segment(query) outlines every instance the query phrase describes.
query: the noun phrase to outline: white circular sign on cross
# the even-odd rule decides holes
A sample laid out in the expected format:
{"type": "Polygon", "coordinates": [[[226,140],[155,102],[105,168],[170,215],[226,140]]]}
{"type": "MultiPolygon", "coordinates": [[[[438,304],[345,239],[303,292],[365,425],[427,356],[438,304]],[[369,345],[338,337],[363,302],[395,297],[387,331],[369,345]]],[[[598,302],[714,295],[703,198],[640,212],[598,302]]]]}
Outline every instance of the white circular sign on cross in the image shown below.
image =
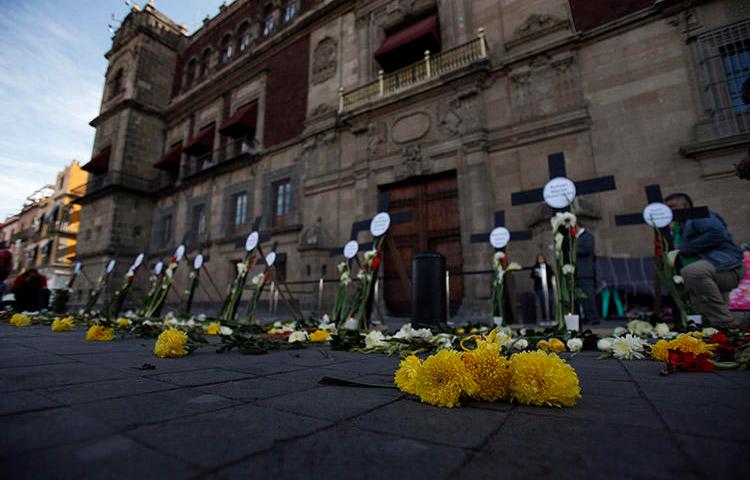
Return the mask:
{"type": "Polygon", "coordinates": [[[508,229],[504,227],[495,227],[491,232],[489,236],[490,243],[494,248],[499,249],[504,248],[509,243],[510,239],[510,233],[508,229]]]}
{"type": "Polygon", "coordinates": [[[174,254],[175,260],[176,262],[180,262],[183,257],[185,253],[185,246],[183,245],[179,245],[181,246],[178,246],[174,254]]]}
{"type": "Polygon", "coordinates": [[[273,265],[275,261],[277,256],[276,252],[271,251],[273,252],[268,253],[265,258],[266,265],[269,267],[273,265]]]}
{"type": "Polygon", "coordinates": [[[543,190],[543,196],[544,200],[550,207],[558,209],[567,207],[573,202],[576,196],[576,187],[573,181],[565,177],[556,177],[546,183],[543,190]]]}
{"type": "Polygon", "coordinates": [[[113,259],[109,261],[106,267],[106,273],[110,273],[114,270],[116,263],[117,262],[113,259]]]}
{"type": "Polygon", "coordinates": [[[145,256],[144,253],[140,253],[135,259],[132,266],[133,269],[139,268],[143,261],[145,256]]]}
{"type": "Polygon", "coordinates": [[[371,234],[375,237],[380,237],[386,233],[390,226],[391,220],[390,215],[386,212],[381,212],[376,215],[371,221],[370,228],[371,234]]]}
{"type": "Polygon", "coordinates": [[[194,259],[193,266],[195,270],[199,270],[202,266],[203,264],[204,258],[202,254],[198,254],[194,259]]]}
{"type": "Polygon", "coordinates": [[[343,251],[345,258],[349,259],[354,258],[357,254],[359,250],[359,243],[355,240],[350,240],[345,246],[343,251]]]}
{"type": "Polygon", "coordinates": [[[646,206],[643,211],[643,219],[647,225],[657,228],[663,228],[669,225],[673,219],[673,213],[671,208],[666,204],[659,202],[654,202],[646,206]]]}
{"type": "Polygon", "coordinates": [[[81,262],[76,262],[75,266],[74,264],[73,272],[74,274],[78,274],[81,270],[82,264],[81,266],[81,262]]]}
{"type": "Polygon", "coordinates": [[[155,265],[154,270],[154,274],[158,276],[159,275],[160,275],[163,269],[163,262],[160,261],[155,265]]]}
{"type": "Polygon", "coordinates": [[[257,231],[254,231],[248,235],[247,239],[246,240],[245,249],[248,253],[249,252],[253,251],[257,246],[259,242],[259,235],[257,231]]]}

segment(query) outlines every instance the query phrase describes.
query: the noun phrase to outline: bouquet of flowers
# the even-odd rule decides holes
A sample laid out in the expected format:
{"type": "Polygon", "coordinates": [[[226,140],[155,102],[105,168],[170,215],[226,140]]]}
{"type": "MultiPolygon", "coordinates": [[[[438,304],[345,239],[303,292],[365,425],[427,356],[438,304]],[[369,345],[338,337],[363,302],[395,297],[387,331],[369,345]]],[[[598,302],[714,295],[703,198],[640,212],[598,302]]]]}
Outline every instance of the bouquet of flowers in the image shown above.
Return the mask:
{"type": "Polygon", "coordinates": [[[491,285],[491,313],[492,317],[497,317],[504,318],[503,302],[504,286],[504,277],[507,272],[515,270],[520,270],[521,266],[517,263],[513,262],[508,264],[506,254],[500,251],[495,253],[493,263],[493,270],[494,272],[491,285]]]}
{"type": "Polygon", "coordinates": [[[694,313],[694,308],[690,301],[689,301],[682,276],[678,275],[676,268],[676,260],[679,252],[677,250],[667,251],[665,247],[668,245],[666,238],[660,229],[654,227],[655,237],[655,245],[656,267],[662,283],[666,288],[675,305],[679,311],[681,324],[686,330],[688,326],[688,315],[694,313]]]}
{"type": "Polygon", "coordinates": [[[349,293],[349,287],[352,281],[348,262],[341,262],[336,266],[339,274],[339,285],[337,289],[334,305],[332,311],[332,315],[334,322],[338,325],[345,321],[351,313],[346,304],[349,293]]]}
{"type": "Polygon", "coordinates": [[[224,306],[220,315],[220,319],[225,322],[233,322],[235,318],[241,297],[246,281],[249,270],[255,261],[257,255],[248,252],[242,262],[236,264],[237,271],[234,279],[230,287],[230,291],[224,306]]]}
{"type": "Polygon", "coordinates": [[[113,318],[117,316],[132,285],[137,270],[137,266],[131,266],[127,272],[120,287],[116,291],[109,307],[109,316],[113,318]]]}
{"type": "Polygon", "coordinates": [[[554,243],[555,273],[558,289],[555,299],[555,315],[560,329],[565,329],[564,317],[568,314],[573,315],[576,311],[576,299],[585,297],[582,291],[576,289],[575,282],[577,223],[577,217],[569,212],[558,212],[551,218],[551,224],[554,243]],[[567,252],[563,252],[563,248],[567,243],[567,252]]]}
{"type": "Polygon", "coordinates": [[[112,270],[110,267],[112,261],[110,261],[105,268],[105,269],[98,279],[96,285],[94,289],[91,293],[88,300],[83,309],[83,315],[89,315],[97,303],[99,298],[107,283],[112,270]]]}
{"type": "Polygon", "coordinates": [[[148,317],[152,317],[158,315],[166,299],[169,290],[174,280],[174,276],[180,260],[177,255],[173,255],[170,260],[153,295],[148,300],[143,311],[143,316],[148,317]]]}
{"type": "Polygon", "coordinates": [[[354,316],[358,328],[361,329],[369,330],[369,314],[371,310],[374,285],[374,281],[376,281],[378,269],[380,265],[382,254],[382,236],[379,243],[377,239],[372,250],[365,252],[364,256],[364,260],[357,275],[359,282],[355,298],[356,310],[354,316]]]}
{"type": "Polygon", "coordinates": [[[246,319],[246,323],[252,323],[254,318],[255,312],[262,293],[263,289],[268,282],[271,272],[268,268],[264,273],[260,273],[254,276],[251,281],[254,288],[253,296],[248,305],[246,319]]]}

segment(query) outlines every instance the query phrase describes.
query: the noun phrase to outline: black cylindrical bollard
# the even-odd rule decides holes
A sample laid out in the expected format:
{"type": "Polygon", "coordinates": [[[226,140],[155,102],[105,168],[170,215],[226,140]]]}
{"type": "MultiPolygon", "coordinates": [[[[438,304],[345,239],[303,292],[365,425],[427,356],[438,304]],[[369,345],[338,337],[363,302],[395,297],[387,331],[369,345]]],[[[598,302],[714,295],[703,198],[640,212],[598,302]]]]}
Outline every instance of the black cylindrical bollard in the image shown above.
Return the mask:
{"type": "Polygon", "coordinates": [[[412,262],[412,325],[417,326],[434,326],[447,324],[446,309],[447,304],[445,280],[446,260],[443,255],[433,252],[421,252],[414,256],[412,262]]]}

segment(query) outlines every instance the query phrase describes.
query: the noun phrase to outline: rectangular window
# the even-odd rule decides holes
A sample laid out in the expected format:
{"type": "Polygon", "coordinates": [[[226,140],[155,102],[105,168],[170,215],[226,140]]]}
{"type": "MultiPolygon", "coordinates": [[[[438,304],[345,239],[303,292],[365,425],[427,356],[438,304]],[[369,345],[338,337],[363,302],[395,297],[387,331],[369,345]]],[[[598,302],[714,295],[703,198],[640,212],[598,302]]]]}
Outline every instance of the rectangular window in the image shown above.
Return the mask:
{"type": "Polygon", "coordinates": [[[298,11],[298,5],[296,0],[291,0],[287,6],[284,13],[284,21],[289,22],[297,15],[298,11]]]}
{"type": "Polygon", "coordinates": [[[244,192],[232,195],[231,199],[232,211],[232,225],[235,227],[246,225],[247,221],[247,194],[244,192]]]}
{"type": "Polygon", "coordinates": [[[266,18],[264,25],[264,30],[263,32],[264,36],[268,36],[271,34],[275,27],[275,22],[273,16],[270,16],[266,18]]]}
{"type": "Polygon", "coordinates": [[[193,234],[194,241],[205,235],[206,231],[206,222],[205,205],[203,204],[193,205],[191,219],[191,231],[193,234]]]}
{"type": "Polygon", "coordinates": [[[166,215],[162,217],[161,224],[161,236],[160,240],[162,246],[167,246],[171,242],[172,234],[172,215],[166,215]]]}
{"type": "Polygon", "coordinates": [[[286,224],[288,219],[288,215],[291,207],[291,179],[286,179],[273,184],[273,225],[278,226],[286,224]]]}
{"type": "Polygon", "coordinates": [[[750,94],[750,35],[750,20],[746,20],[699,35],[696,46],[699,63],[702,71],[703,85],[714,135],[720,137],[744,134],[750,132],[750,106],[747,101],[750,94]]]}

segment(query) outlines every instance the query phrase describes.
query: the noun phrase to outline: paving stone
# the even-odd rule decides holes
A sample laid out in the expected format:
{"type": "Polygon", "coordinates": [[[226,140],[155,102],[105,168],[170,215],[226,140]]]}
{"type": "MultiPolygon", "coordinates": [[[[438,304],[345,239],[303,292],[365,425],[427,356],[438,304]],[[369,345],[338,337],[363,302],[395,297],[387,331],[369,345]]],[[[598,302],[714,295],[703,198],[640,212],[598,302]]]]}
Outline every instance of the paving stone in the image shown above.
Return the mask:
{"type": "Polygon", "coordinates": [[[687,456],[683,455],[666,431],[576,419],[547,417],[539,415],[528,415],[514,411],[499,431],[486,443],[478,454],[451,478],[471,479],[484,478],[490,471],[495,478],[535,478],[578,479],[590,477],[595,478],[699,478],[687,456]]]}
{"type": "Polygon", "coordinates": [[[342,370],[328,367],[320,367],[316,368],[301,368],[295,371],[269,375],[266,378],[310,385],[316,387],[319,383],[320,379],[326,376],[349,380],[352,380],[362,375],[362,373],[353,371],[346,369],[342,370]]]}
{"type": "Polygon", "coordinates": [[[271,448],[276,442],[305,435],[330,426],[329,422],[251,405],[244,405],[175,420],[156,426],[139,428],[129,432],[130,436],[169,454],[202,466],[214,468],[257,452],[271,448]]]}
{"type": "Polygon", "coordinates": [[[180,386],[195,386],[226,382],[228,381],[248,378],[252,376],[245,373],[236,372],[215,368],[194,370],[183,372],[177,372],[154,375],[149,378],[180,386]]]}
{"type": "Polygon", "coordinates": [[[405,437],[437,443],[466,448],[478,448],[504,421],[508,414],[497,411],[469,408],[450,409],[436,407],[424,404],[415,399],[403,399],[395,402],[351,420],[351,425],[363,429],[394,434],[405,437]]]}
{"type": "Polygon", "coordinates": [[[339,420],[361,414],[379,406],[384,405],[395,400],[393,396],[381,393],[380,389],[349,387],[339,387],[325,386],[304,391],[288,394],[257,402],[260,406],[268,406],[280,410],[303,414],[308,416],[332,420],[339,420]]]}
{"type": "Polygon", "coordinates": [[[738,409],[747,408],[750,389],[734,385],[723,384],[706,388],[692,388],[682,383],[672,383],[656,379],[652,381],[639,381],[638,386],[651,401],[657,404],[678,402],[695,404],[713,408],[719,405],[738,409]]]}
{"type": "Polygon", "coordinates": [[[738,479],[746,476],[750,470],[750,451],[747,442],[735,442],[684,435],[676,435],[677,440],[681,446],[688,454],[701,471],[706,474],[706,478],[729,479],[738,479]]]}
{"type": "Polygon", "coordinates": [[[175,387],[166,383],[148,379],[135,377],[112,380],[106,380],[98,382],[93,385],[87,383],[49,388],[38,391],[44,395],[65,404],[71,405],[130,396],[170,389],[175,387]]]}
{"type": "Polygon", "coordinates": [[[2,417],[2,435],[0,435],[0,457],[14,457],[28,451],[80,441],[113,433],[111,428],[83,414],[69,408],[54,408],[40,411],[2,417]]]}
{"type": "MultiPolygon", "coordinates": [[[[679,398],[675,398],[671,401],[661,401],[655,403],[655,407],[670,429],[678,433],[739,441],[750,441],[750,411],[747,407],[741,408],[729,408],[723,405],[717,405],[715,409],[706,405],[687,402],[679,398]]],[[[691,392],[686,392],[687,396],[691,392]]]]}
{"type": "Polygon", "coordinates": [[[58,403],[37,393],[29,391],[18,391],[2,394],[0,402],[0,415],[5,415],[55,407],[59,406],[58,403]]]}
{"type": "Polygon", "coordinates": [[[7,391],[42,388],[61,385],[88,383],[104,380],[127,377],[127,374],[96,366],[83,366],[74,362],[51,366],[45,365],[0,369],[0,391],[7,391]]]}
{"type": "Polygon", "coordinates": [[[383,434],[363,431],[347,426],[337,426],[251,457],[217,473],[216,477],[224,479],[266,479],[270,478],[299,479],[317,478],[331,480],[359,478],[365,479],[376,478],[409,478],[414,480],[442,478],[449,472],[462,464],[466,455],[462,449],[427,444],[414,440],[383,434]]]}
{"type": "Polygon", "coordinates": [[[129,438],[119,435],[114,435],[82,443],[47,449],[29,454],[15,455],[2,459],[0,465],[7,478],[36,480],[44,478],[53,478],[57,480],[100,479],[112,479],[131,478],[140,480],[170,478],[186,478],[197,474],[199,470],[185,462],[170,457],[144,446],[129,438]]]}
{"type": "Polygon", "coordinates": [[[51,354],[46,354],[31,350],[31,353],[26,353],[3,357],[0,361],[0,370],[7,368],[43,365],[55,365],[65,363],[73,363],[72,359],[63,356],[51,354]]]}
{"type": "Polygon", "coordinates": [[[108,425],[121,429],[159,422],[184,416],[193,415],[228,407],[239,403],[220,396],[187,389],[181,389],[143,394],[136,399],[128,397],[91,403],[75,407],[86,414],[108,425]]]}
{"type": "Polygon", "coordinates": [[[251,401],[269,398],[300,391],[312,389],[317,387],[308,384],[296,383],[268,378],[257,377],[248,379],[231,381],[218,384],[198,387],[196,390],[219,395],[232,399],[247,401],[251,401]]]}

